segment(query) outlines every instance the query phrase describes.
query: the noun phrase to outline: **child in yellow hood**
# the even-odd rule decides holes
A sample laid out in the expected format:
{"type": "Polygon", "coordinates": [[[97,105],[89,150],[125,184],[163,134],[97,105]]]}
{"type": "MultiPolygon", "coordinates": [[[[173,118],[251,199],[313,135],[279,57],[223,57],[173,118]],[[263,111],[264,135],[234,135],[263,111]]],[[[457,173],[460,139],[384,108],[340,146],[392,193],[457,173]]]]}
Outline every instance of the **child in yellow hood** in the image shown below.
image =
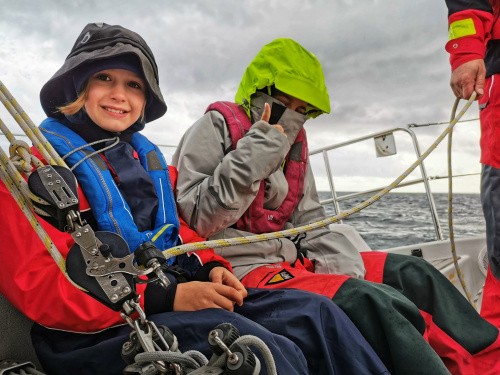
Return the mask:
{"type": "MultiPolygon", "coordinates": [[[[200,234],[210,239],[238,237],[293,228],[324,219],[326,215],[319,201],[308,157],[307,138],[304,123],[309,119],[330,112],[330,102],[321,65],[315,55],[293,40],[281,37],[262,47],[245,71],[235,97],[235,102],[217,102],[210,105],[205,113],[184,135],[173,157],[173,162],[179,172],[176,194],[181,216],[200,234]]],[[[314,229],[295,239],[284,238],[224,248],[216,251],[231,262],[234,272],[247,288],[297,288],[325,295],[346,312],[393,374],[469,374],[498,372],[499,354],[498,329],[482,319],[451,283],[428,263],[415,257],[371,251],[360,252],[346,235],[351,229],[344,225],[333,225],[329,228],[314,229]]]]}

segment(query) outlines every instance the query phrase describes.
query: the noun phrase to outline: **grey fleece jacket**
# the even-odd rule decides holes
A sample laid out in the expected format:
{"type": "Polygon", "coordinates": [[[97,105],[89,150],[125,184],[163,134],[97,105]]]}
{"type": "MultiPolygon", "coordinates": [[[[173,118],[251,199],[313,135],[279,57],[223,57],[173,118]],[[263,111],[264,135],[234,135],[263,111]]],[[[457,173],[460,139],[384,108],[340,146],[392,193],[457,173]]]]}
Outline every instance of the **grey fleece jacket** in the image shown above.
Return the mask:
{"type": "MultiPolygon", "coordinates": [[[[210,239],[228,238],[252,235],[250,233],[231,228],[248,208],[258,192],[261,180],[265,180],[266,185],[265,208],[277,208],[288,192],[288,185],[280,167],[299,129],[284,129],[291,142],[279,131],[264,121],[255,122],[248,133],[238,142],[236,150],[232,150],[229,130],[222,115],[211,110],[188,129],[181,140],[171,162],[178,170],[176,194],[180,214],[187,223],[201,235],[210,239]]],[[[359,278],[364,278],[365,269],[359,252],[341,231],[335,231],[335,224],[327,228],[321,228],[307,232],[307,236],[301,243],[301,249],[307,250],[307,257],[315,264],[315,273],[344,274],[359,278]]],[[[252,270],[258,267],[279,262],[293,262],[298,258],[294,243],[290,239],[283,238],[261,242],[215,249],[217,253],[231,262],[235,275],[241,279],[252,270]]],[[[319,201],[311,168],[308,160],[303,197],[284,229],[288,229],[324,219],[326,215],[319,201]]]]}

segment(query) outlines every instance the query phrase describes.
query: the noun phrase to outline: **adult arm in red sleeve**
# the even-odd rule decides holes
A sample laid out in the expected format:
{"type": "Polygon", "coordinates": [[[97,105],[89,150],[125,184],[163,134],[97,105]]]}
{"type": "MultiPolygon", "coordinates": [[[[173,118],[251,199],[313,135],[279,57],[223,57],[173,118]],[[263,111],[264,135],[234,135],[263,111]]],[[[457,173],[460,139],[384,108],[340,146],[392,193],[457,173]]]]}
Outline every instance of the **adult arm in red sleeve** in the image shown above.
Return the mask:
{"type": "MultiPolygon", "coordinates": [[[[450,54],[450,63],[453,70],[465,62],[477,59],[483,59],[486,51],[486,45],[491,36],[494,20],[493,9],[489,7],[489,11],[470,8],[462,10],[456,6],[453,11],[451,10],[448,18],[449,40],[446,45],[446,49],[450,54]]],[[[449,0],[448,3],[454,2],[449,0]]]]}

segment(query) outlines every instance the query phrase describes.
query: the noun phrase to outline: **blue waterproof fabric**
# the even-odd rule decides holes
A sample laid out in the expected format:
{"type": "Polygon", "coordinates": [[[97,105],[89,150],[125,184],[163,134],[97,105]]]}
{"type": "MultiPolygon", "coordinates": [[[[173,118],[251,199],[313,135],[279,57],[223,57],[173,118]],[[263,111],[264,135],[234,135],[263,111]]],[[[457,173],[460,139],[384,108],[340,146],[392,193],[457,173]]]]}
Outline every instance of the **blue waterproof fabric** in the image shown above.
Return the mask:
{"type": "MultiPolygon", "coordinates": [[[[156,146],[139,133],[134,133],[131,143],[134,149],[138,152],[141,163],[144,168],[150,175],[156,189],[159,202],[153,230],[139,231],[133,217],[129,206],[122,197],[120,192],[109,170],[101,168],[90,157],[73,170],[84,191],[97,221],[99,230],[113,232],[122,236],[127,242],[132,253],[140,245],[147,241],[153,242],[159,249],[163,250],[177,245],[179,222],[177,215],[173,192],[168,172],[168,167],[161,153],[156,146]],[[148,155],[154,153],[155,165],[150,165],[148,155]]],[[[87,154],[94,151],[83,139],[66,126],[54,118],[48,118],[39,126],[42,132],[59,154],[63,156],[78,147],[85,146],[83,150],[72,154],[65,160],[71,168],[87,154]]]]}
{"type": "Polygon", "coordinates": [[[497,193],[500,189],[500,169],[495,168],[488,165],[482,165],[481,184],[481,197],[483,212],[485,217],[488,255],[489,263],[492,274],[500,281],[500,194],[497,193]]]}
{"type": "MultiPolygon", "coordinates": [[[[177,312],[156,314],[148,318],[159,324],[163,324],[169,327],[178,338],[181,351],[191,350],[199,350],[208,357],[212,354],[207,343],[208,332],[219,324],[225,322],[234,324],[239,330],[241,335],[248,334],[254,335],[265,341],[274,356],[279,374],[293,375],[300,374],[330,375],[335,374],[354,374],[365,375],[388,374],[387,370],[359,332],[342,311],[327,298],[297,290],[268,290],[250,289],[244,305],[236,308],[237,314],[218,309],[207,309],[195,312],[177,312]]],[[[32,333],[32,340],[43,367],[51,375],[66,375],[71,373],[99,375],[120,374],[125,365],[120,356],[121,346],[128,338],[130,328],[126,326],[111,329],[93,335],[72,333],[50,330],[35,324],[32,333]]]]}

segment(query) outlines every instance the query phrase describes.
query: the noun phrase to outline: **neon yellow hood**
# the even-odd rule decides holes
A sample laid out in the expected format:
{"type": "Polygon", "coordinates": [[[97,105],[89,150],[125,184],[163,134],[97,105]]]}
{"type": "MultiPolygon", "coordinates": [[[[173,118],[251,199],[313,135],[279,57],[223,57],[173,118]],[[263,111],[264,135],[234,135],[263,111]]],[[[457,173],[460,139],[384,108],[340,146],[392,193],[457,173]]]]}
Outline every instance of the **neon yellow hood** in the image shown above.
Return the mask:
{"type": "Polygon", "coordinates": [[[263,47],[246,69],[235,97],[236,103],[241,104],[249,115],[250,111],[250,98],[256,91],[273,85],[280,91],[304,101],[314,108],[306,114],[313,118],[321,114],[330,112],[330,102],[328,92],[324,80],[323,70],[320,63],[316,57],[292,39],[284,38],[278,38],[263,47]]]}

